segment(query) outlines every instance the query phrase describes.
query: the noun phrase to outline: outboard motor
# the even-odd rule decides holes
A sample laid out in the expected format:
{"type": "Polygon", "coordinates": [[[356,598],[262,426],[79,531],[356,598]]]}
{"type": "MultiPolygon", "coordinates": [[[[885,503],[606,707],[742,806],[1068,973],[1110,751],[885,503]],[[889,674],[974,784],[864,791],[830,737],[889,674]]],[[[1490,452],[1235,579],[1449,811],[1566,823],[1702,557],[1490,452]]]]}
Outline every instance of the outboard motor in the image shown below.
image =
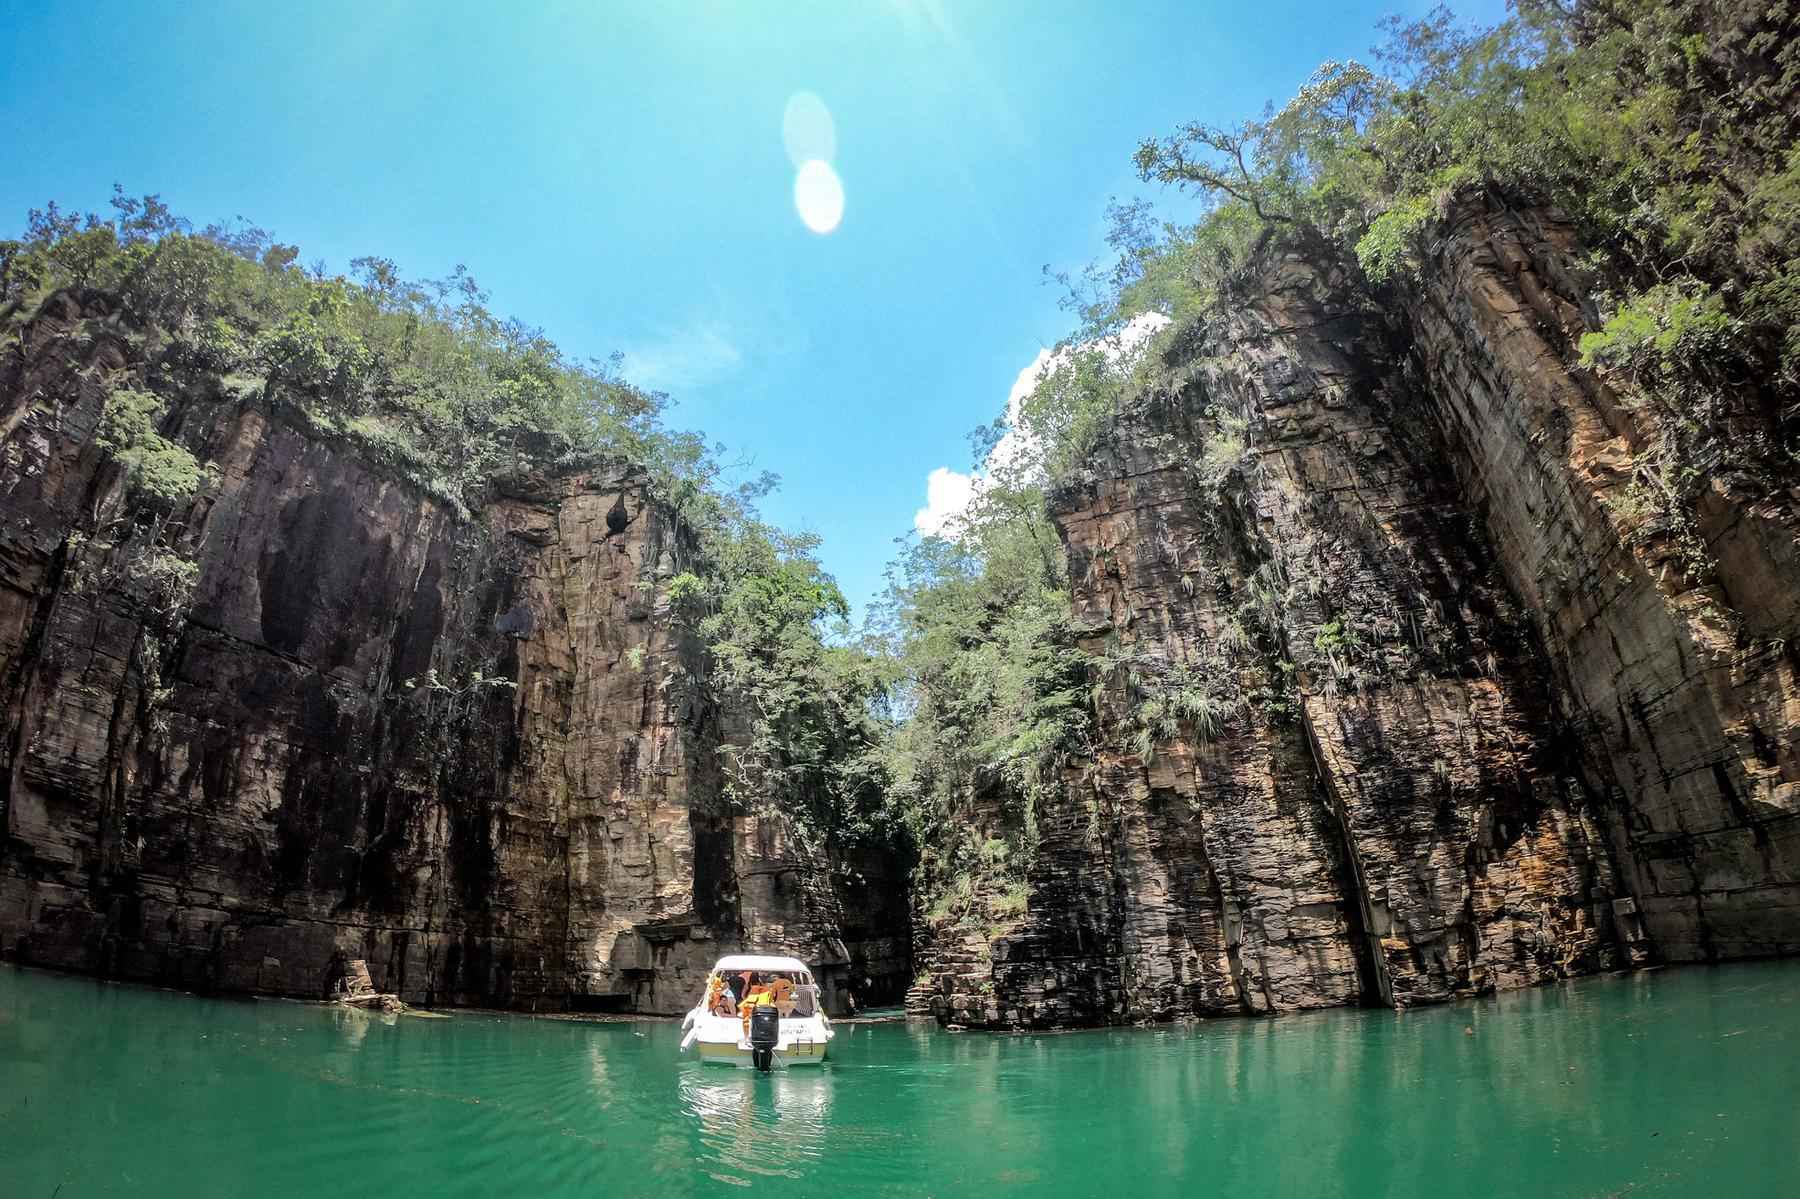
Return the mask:
{"type": "Polygon", "coordinates": [[[752,1050],[753,1063],[756,1069],[766,1072],[771,1069],[773,1053],[779,1041],[779,1024],[780,1014],[778,1008],[771,1004],[763,1004],[752,1009],[750,1020],[749,1039],[752,1050]]]}

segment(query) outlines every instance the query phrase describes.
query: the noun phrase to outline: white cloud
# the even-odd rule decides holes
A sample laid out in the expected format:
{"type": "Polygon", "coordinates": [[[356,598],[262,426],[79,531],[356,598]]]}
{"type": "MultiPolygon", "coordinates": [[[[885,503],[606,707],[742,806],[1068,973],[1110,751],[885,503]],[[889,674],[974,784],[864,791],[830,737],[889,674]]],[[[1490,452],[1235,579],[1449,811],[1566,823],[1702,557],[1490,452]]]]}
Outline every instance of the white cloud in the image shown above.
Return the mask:
{"type": "MultiPolygon", "coordinates": [[[[1044,376],[1066,359],[1069,351],[1040,348],[1034,360],[1019,372],[1009,393],[1006,408],[1007,430],[985,459],[982,470],[966,474],[941,465],[927,475],[927,505],[915,512],[914,526],[921,536],[957,536],[956,524],[981,487],[986,477],[996,468],[1030,463],[1040,455],[1029,437],[1019,427],[1020,408],[1044,376]]],[[[1146,313],[1134,318],[1115,336],[1106,340],[1102,348],[1114,362],[1141,347],[1149,337],[1169,323],[1168,318],[1156,313],[1146,313]]]]}
{"type": "Polygon", "coordinates": [[[945,527],[966,509],[974,494],[975,476],[958,472],[946,467],[939,467],[931,471],[927,479],[927,505],[915,512],[914,526],[922,536],[945,536],[945,527]]]}
{"type": "Polygon", "coordinates": [[[657,339],[646,344],[626,349],[622,365],[624,377],[644,389],[679,392],[699,388],[727,377],[741,365],[743,356],[730,329],[716,320],[700,320],[677,329],[665,329],[657,339]]]}

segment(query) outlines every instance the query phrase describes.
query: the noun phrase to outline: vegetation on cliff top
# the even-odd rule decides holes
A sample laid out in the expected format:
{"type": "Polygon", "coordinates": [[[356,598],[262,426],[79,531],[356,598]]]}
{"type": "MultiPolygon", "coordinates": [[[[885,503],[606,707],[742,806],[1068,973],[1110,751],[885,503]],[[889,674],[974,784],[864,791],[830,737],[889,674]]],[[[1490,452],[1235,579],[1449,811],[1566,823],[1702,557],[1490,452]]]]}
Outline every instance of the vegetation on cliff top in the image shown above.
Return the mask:
{"type": "Polygon", "coordinates": [[[619,378],[611,362],[571,362],[540,331],[493,313],[476,281],[460,268],[449,280],[408,281],[388,259],[357,258],[348,277],[298,263],[299,250],[242,221],[195,229],[153,195],[134,199],[115,187],[111,218],[62,210],[54,203],[30,212],[24,237],[0,242],[0,327],[12,338],[48,295],[64,289],[104,292],[144,346],[143,360],[175,384],[207,374],[322,433],[348,441],[464,511],[500,478],[531,467],[576,465],[609,457],[645,464],[670,488],[705,486],[718,474],[703,438],[663,427],[666,397],[637,389],[619,378]]]}
{"type": "Polygon", "coordinates": [[[1788,0],[1514,0],[1511,18],[1490,29],[1467,29],[1442,8],[1416,24],[1391,22],[1378,73],[1354,62],[1324,64],[1287,106],[1260,119],[1226,127],[1194,124],[1140,146],[1135,161],[1143,178],[1199,191],[1214,207],[1193,230],[1126,228],[1126,253],[1085,315],[1101,327],[1149,307],[1177,315],[1199,311],[1260,255],[1276,248],[1353,255],[1374,285],[1413,276],[1453,199],[1476,185],[1556,207],[1573,219],[1586,247],[1590,308],[1603,326],[1580,341],[1583,362],[1602,371],[1637,415],[1645,445],[1637,452],[1631,493],[1633,535],[1664,537],[1687,576],[1701,579],[1711,568],[1695,515],[1700,494],[1715,485],[1754,501],[1781,486],[1794,467],[1800,372],[1800,13],[1788,0]]]}

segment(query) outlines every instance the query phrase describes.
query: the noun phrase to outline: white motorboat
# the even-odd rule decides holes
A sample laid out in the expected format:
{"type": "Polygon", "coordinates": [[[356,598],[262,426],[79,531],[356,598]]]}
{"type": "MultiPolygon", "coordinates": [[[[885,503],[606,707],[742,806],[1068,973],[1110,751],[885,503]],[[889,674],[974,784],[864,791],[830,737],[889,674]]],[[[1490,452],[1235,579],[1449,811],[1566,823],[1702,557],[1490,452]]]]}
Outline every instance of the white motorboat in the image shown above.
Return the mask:
{"type": "Polygon", "coordinates": [[[702,1061],[751,1066],[765,1070],[778,1066],[819,1064],[825,1060],[829,1043],[835,1034],[821,1004],[820,990],[809,967],[799,959],[782,956],[741,954],[722,957],[710,972],[704,993],[684,1018],[682,1051],[693,1047],[702,1061]]]}

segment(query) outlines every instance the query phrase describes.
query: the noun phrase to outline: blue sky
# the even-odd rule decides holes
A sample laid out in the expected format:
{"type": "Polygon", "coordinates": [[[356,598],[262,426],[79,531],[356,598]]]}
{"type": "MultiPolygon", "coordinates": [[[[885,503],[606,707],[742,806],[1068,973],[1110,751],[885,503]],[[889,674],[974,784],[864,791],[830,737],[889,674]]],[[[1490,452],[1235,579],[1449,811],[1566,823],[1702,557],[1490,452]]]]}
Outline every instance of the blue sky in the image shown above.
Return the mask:
{"type": "MultiPolygon", "coordinates": [[[[821,557],[859,607],[872,596],[937,467],[968,468],[967,431],[999,413],[1020,371],[1069,329],[1041,267],[1075,268],[1101,254],[1106,199],[1154,193],[1134,180],[1128,157],[1140,139],[1194,118],[1227,123],[1286,98],[1322,59],[1365,56],[1382,15],[1422,13],[1426,2],[1075,3],[860,0],[715,4],[205,3],[7,4],[0,18],[0,231],[22,229],[26,209],[50,199],[101,209],[113,183],[159,194],[196,222],[242,214],[337,269],[361,253],[393,257],[412,276],[437,276],[464,262],[503,311],[542,326],[575,356],[625,352],[627,375],[675,396],[671,424],[702,429],[739,458],[784,478],[765,512],[780,524],[821,534],[821,557]],[[791,96],[815,93],[831,113],[846,207],[834,233],[811,233],[797,216],[781,121],[791,96]]],[[[1457,11],[1492,20],[1501,5],[1485,0],[1457,11]]]]}

